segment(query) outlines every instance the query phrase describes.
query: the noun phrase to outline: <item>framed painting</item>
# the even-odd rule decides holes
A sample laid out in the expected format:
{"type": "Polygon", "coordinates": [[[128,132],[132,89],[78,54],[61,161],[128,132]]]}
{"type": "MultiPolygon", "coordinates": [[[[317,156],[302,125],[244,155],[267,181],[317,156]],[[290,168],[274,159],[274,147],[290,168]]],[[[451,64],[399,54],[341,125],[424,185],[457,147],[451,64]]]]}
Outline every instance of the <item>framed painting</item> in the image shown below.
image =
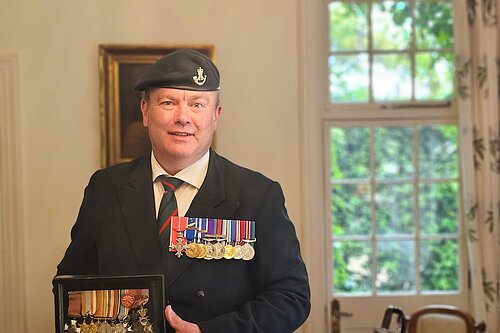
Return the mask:
{"type": "Polygon", "coordinates": [[[140,109],[140,102],[143,94],[134,90],[134,86],[150,65],[163,56],[180,48],[192,48],[205,54],[215,62],[214,45],[99,45],[99,52],[100,94],[99,98],[101,131],[101,165],[105,167],[128,161],[145,154],[151,150],[147,130],[142,123],[142,115],[140,109]]]}

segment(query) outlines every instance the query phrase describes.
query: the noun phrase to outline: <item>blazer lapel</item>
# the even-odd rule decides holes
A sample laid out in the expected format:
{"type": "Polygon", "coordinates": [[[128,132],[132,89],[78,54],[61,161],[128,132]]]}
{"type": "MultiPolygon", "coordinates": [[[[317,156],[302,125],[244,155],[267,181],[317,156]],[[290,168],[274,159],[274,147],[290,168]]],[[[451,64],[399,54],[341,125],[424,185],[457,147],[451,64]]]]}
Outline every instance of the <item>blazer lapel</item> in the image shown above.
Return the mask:
{"type": "Polygon", "coordinates": [[[230,218],[239,205],[239,203],[226,196],[226,180],[224,176],[224,167],[222,158],[211,149],[209,166],[205,180],[193,201],[186,215],[186,216],[192,217],[230,218]]]}
{"type": "MultiPolygon", "coordinates": [[[[226,197],[226,187],[223,169],[223,159],[211,149],[208,171],[204,181],[199,191],[193,200],[185,216],[192,217],[230,218],[239,205],[238,202],[226,197]]],[[[166,284],[168,288],[195,260],[186,258],[177,258],[171,253],[164,258],[167,265],[166,284]]]]}
{"type": "Polygon", "coordinates": [[[155,215],[154,196],[152,188],[152,177],[150,155],[142,158],[136,167],[132,172],[127,183],[121,184],[116,184],[116,189],[123,216],[125,227],[128,233],[131,244],[136,256],[138,266],[141,272],[153,272],[158,271],[161,259],[161,249],[155,219],[155,215]]]}

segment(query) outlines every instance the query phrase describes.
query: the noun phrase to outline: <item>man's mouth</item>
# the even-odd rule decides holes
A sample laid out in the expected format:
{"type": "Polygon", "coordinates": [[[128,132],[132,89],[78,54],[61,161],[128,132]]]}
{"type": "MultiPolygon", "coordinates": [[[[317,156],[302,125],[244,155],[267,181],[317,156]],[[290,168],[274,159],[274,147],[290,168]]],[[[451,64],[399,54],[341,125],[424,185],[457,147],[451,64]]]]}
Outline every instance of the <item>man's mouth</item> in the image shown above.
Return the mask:
{"type": "Polygon", "coordinates": [[[170,135],[179,136],[188,136],[192,135],[192,134],[184,132],[169,132],[170,135]]]}

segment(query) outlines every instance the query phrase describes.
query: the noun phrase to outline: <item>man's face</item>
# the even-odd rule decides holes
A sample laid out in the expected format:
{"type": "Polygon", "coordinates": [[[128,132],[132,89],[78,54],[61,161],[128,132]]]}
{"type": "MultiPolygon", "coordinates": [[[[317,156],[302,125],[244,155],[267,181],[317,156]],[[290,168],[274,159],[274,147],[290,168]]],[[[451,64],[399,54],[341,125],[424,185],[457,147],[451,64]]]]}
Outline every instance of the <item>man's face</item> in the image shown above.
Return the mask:
{"type": "Polygon", "coordinates": [[[174,174],[193,163],[202,157],[210,147],[217,122],[222,108],[216,105],[217,91],[194,91],[166,88],[154,88],[150,90],[149,100],[142,99],[141,108],[143,116],[143,123],[148,129],[153,151],[158,161],[167,172],[174,174]]]}

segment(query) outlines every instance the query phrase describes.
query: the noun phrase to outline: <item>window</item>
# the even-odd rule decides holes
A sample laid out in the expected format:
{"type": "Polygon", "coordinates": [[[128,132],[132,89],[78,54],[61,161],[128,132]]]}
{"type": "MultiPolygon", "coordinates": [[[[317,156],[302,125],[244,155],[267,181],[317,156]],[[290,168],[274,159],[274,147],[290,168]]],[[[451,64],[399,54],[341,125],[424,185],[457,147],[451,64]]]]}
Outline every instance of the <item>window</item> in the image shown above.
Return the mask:
{"type": "Polygon", "coordinates": [[[330,100],[334,103],[389,102],[402,101],[451,100],[453,96],[453,53],[452,14],[451,1],[427,0],[403,1],[333,1],[329,3],[329,45],[330,55],[328,60],[330,71],[329,84],[330,100]]]}
{"type": "Polygon", "coordinates": [[[328,155],[326,168],[328,219],[331,224],[332,268],[332,290],[334,297],[345,296],[414,295],[458,293],[464,284],[461,275],[460,248],[461,235],[460,222],[458,157],[456,117],[453,105],[454,92],[453,22],[451,0],[381,1],[377,0],[355,1],[328,1],[328,106],[323,114],[324,140],[328,155]]]}
{"type": "Polygon", "coordinates": [[[458,245],[459,241],[458,206],[457,134],[455,125],[429,125],[381,126],[373,125],[361,127],[329,127],[329,139],[331,150],[331,193],[332,239],[334,276],[333,287],[334,294],[377,295],[390,293],[411,294],[434,292],[459,291],[458,245]]]}

